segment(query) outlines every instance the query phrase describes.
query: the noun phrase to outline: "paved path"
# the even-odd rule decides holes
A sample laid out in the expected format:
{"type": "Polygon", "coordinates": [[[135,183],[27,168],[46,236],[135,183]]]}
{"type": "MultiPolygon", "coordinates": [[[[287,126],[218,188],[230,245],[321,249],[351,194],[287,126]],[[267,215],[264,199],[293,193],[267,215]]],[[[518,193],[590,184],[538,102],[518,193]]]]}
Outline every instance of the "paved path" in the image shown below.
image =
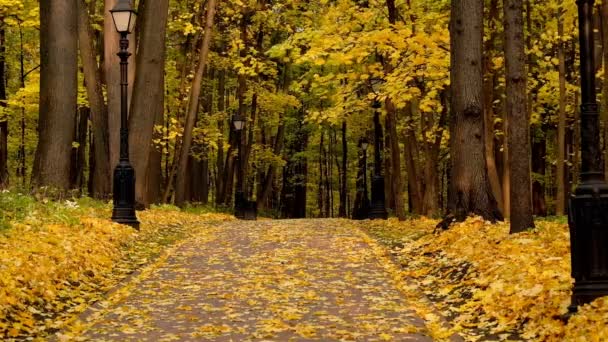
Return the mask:
{"type": "Polygon", "coordinates": [[[89,340],[102,341],[339,341],[431,341],[426,335],[423,321],[410,310],[403,296],[379,263],[361,233],[339,220],[229,222],[201,233],[179,245],[165,258],[150,266],[138,277],[111,296],[108,306],[92,317],[82,336],[89,340]]]}

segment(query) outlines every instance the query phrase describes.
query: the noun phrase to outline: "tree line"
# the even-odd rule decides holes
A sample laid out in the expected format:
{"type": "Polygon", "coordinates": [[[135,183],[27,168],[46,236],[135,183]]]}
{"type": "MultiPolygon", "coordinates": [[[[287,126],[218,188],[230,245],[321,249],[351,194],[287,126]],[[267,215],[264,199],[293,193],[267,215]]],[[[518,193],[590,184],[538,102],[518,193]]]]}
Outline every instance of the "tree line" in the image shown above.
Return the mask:
{"type": "MultiPolygon", "coordinates": [[[[383,165],[387,208],[402,220],[407,213],[461,220],[472,213],[495,221],[509,216],[516,232],[533,226],[533,215],[565,214],[567,196],[577,181],[579,171],[580,129],[578,120],[576,2],[528,0],[375,1],[355,0],[246,0],[225,2],[184,0],[138,0],[136,32],[130,36],[132,51],[129,78],[129,127],[130,157],[137,174],[136,199],[141,209],[155,203],[232,205],[235,184],[238,138],[230,119],[237,113],[247,121],[241,140],[247,196],[256,200],[259,209],[278,217],[348,217],[355,203],[362,150],[356,145],[362,136],[373,142],[373,119],[376,109],[381,113],[383,165]]],[[[118,65],[118,37],[109,12],[116,0],[0,0],[0,182],[4,188],[72,190],[101,199],[110,197],[112,169],[118,160],[120,125],[120,77],[118,65]]],[[[608,68],[608,57],[608,4],[596,5],[596,57],[603,105],[608,101],[608,68]]],[[[602,142],[608,141],[607,106],[602,106],[602,142]]]]}

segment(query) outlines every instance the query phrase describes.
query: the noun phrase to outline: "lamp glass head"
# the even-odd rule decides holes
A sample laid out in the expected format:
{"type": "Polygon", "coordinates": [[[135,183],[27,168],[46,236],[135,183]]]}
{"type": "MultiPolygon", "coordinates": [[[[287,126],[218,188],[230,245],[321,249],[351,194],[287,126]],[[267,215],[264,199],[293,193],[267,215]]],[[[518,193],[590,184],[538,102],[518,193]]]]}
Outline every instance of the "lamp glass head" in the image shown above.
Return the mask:
{"type": "Polygon", "coordinates": [[[237,115],[233,117],[233,123],[234,127],[237,131],[241,131],[244,127],[245,123],[245,121],[241,116],[237,115]]]}
{"type": "Polygon", "coordinates": [[[136,20],[136,12],[133,8],[131,4],[130,0],[119,0],[112,10],[110,10],[117,32],[124,34],[128,34],[132,32],[134,28],[136,20]]]}

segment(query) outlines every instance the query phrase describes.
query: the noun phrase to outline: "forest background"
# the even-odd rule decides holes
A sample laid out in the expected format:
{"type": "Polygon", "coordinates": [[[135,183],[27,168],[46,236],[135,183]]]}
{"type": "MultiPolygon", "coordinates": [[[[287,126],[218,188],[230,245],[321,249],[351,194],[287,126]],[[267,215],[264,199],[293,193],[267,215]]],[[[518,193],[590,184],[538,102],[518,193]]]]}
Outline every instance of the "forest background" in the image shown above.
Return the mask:
{"type": "MultiPolygon", "coordinates": [[[[467,73],[464,62],[451,63],[450,34],[450,18],[456,15],[450,1],[256,0],[243,1],[140,0],[135,4],[139,13],[135,32],[130,36],[132,53],[129,77],[131,159],[137,174],[136,195],[140,208],[163,202],[232,206],[237,139],[231,119],[237,113],[248,119],[242,139],[247,193],[265,214],[277,217],[348,217],[356,204],[361,150],[357,144],[363,136],[374,142],[374,111],[379,111],[384,133],[382,145],[387,208],[400,219],[410,214],[438,217],[448,212],[448,187],[465,179],[452,169],[485,167],[486,178],[474,186],[487,187],[497,203],[486,197],[482,209],[464,208],[490,218],[509,217],[513,201],[511,183],[523,188],[531,180],[530,211],[537,216],[564,215],[565,201],[579,175],[578,48],[575,1],[509,1],[521,7],[523,16],[519,24],[525,49],[519,54],[509,53],[504,23],[508,21],[501,0],[486,0],[483,9],[482,107],[475,125],[483,129],[468,143],[484,150],[458,159],[450,148],[450,125],[459,114],[453,100],[465,96],[450,78],[457,72],[467,73]],[[506,83],[514,76],[506,71],[509,62],[523,59],[527,77],[523,97],[514,97],[506,83]],[[511,159],[521,153],[509,153],[508,135],[531,138],[513,142],[531,163],[531,172],[511,175],[511,159]],[[511,99],[522,104],[521,120],[513,120],[511,99]]],[[[1,0],[0,5],[0,184],[5,188],[72,190],[98,198],[108,198],[111,192],[111,171],[118,159],[120,87],[117,52],[118,40],[109,12],[116,1],[69,0],[50,7],[31,0],[1,0]],[[49,97],[62,99],[59,106],[39,106],[49,97]],[[56,46],[40,45],[43,35],[52,36],[56,46]],[[52,50],[52,60],[43,59],[52,50]]],[[[595,17],[596,57],[604,121],[608,113],[607,50],[602,48],[608,40],[608,4],[597,3],[595,17]]],[[[608,140],[608,125],[602,124],[602,145],[608,140]]],[[[372,148],[368,160],[373,170],[372,148]]],[[[459,50],[474,47],[458,44],[459,50]]]]}

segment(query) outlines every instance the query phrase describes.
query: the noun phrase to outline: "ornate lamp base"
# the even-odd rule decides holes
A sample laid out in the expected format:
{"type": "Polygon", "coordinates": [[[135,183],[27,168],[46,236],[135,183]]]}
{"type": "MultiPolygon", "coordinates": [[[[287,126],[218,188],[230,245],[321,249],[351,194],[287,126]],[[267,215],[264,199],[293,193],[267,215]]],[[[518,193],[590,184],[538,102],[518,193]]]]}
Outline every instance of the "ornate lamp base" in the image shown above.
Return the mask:
{"type": "Polygon", "coordinates": [[[243,192],[237,191],[235,194],[235,218],[242,220],[250,220],[254,221],[257,220],[257,203],[254,201],[250,201],[246,200],[243,192]]]}
{"type": "Polygon", "coordinates": [[[570,312],[575,312],[578,306],[591,302],[595,299],[604,296],[608,296],[608,184],[602,181],[582,183],[576,190],[575,194],[570,198],[569,222],[570,226],[572,267],[572,275],[575,281],[572,298],[572,303],[569,308],[570,312]]]}
{"type": "Polygon", "coordinates": [[[112,221],[122,224],[128,225],[139,230],[140,223],[137,218],[135,208],[135,173],[133,167],[127,162],[120,162],[114,171],[113,196],[113,210],[112,221]]]}

